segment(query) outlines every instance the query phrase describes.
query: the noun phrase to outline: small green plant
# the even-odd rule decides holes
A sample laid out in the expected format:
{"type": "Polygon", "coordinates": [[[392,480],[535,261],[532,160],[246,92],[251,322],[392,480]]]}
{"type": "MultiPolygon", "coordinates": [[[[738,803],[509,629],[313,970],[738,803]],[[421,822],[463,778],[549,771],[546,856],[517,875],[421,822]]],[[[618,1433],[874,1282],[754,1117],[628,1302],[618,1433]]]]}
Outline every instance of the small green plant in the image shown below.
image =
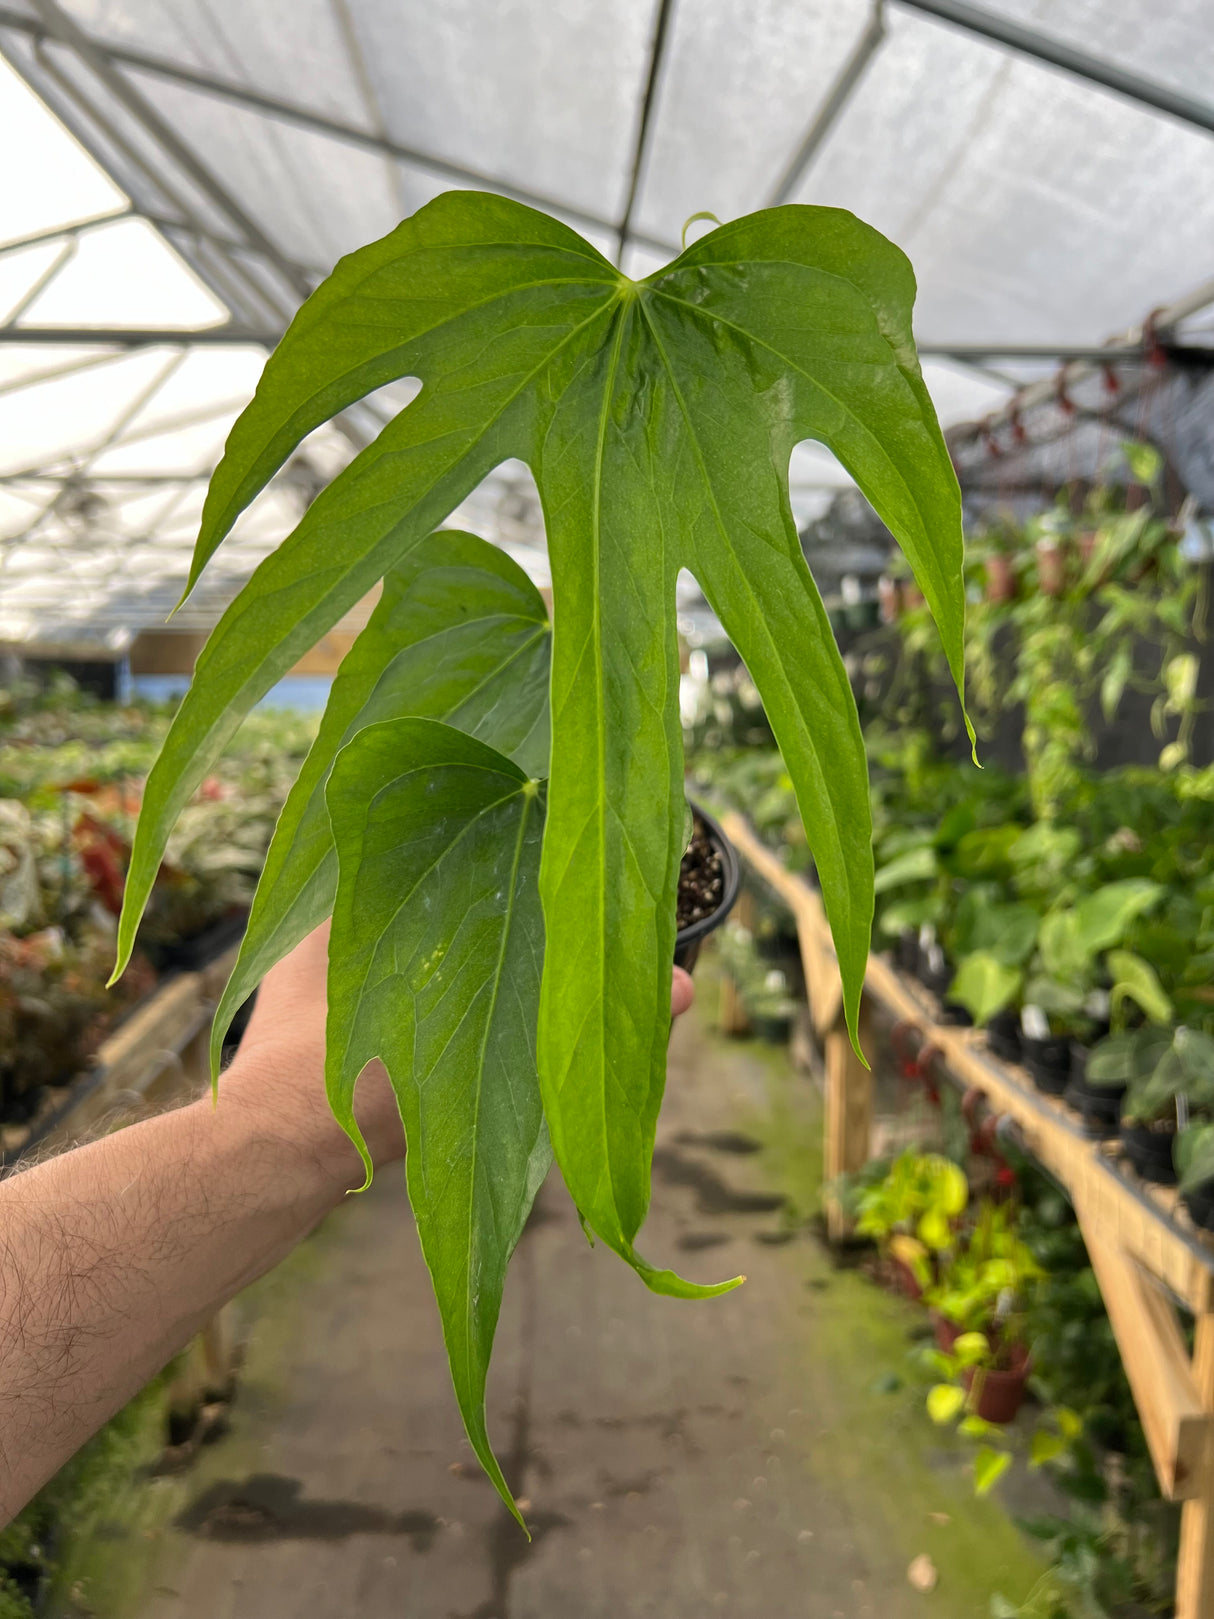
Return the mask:
{"type": "Polygon", "coordinates": [[[342,262],[300,309],[231,434],[207,496],[189,589],[243,510],[309,432],[360,398],[404,377],[420,379],[420,392],[315,500],[294,532],[261,565],[214,630],[147,784],[119,930],[123,967],[174,821],[244,714],[336,620],[383,579],[385,595],[335,683],[323,726],[282,818],[214,1039],[268,967],[330,913],[328,1088],[334,1111],[361,1148],[351,1101],[360,1070],[374,1056],[384,1059],[406,1122],[409,1190],[442,1315],[458,1398],[474,1449],[513,1511],[484,1426],[484,1387],[507,1263],[553,1152],[583,1221],[657,1292],[687,1297],[719,1293],[647,1263],[634,1246],[648,1206],[652,1146],[664,1082],[684,795],[674,594],[680,568],[693,571],[760,691],[796,797],[838,951],[847,1023],[854,1040],[873,917],[871,828],[864,749],[850,684],[792,523],[787,476],[794,444],[815,437],[832,448],[906,551],[961,683],[964,605],[959,493],[911,340],[912,271],[900,252],[841,210],[782,207],[720,226],[646,281],[632,282],[568,226],[499,196],[452,192],[342,262]],[[512,456],[529,464],[543,502],[553,580],[553,627],[528,583],[460,537],[432,532],[496,465],[512,456]],[[541,715],[550,688],[551,739],[541,715]]]}
{"type": "Polygon", "coordinates": [[[1183,1026],[1166,1032],[1163,1044],[1140,1037],[1129,1065],[1132,1069],[1121,1115],[1129,1122],[1176,1126],[1181,1103],[1187,1116],[1214,1114],[1214,1037],[1183,1026]]]}
{"type": "Polygon", "coordinates": [[[936,1153],[920,1154],[908,1150],[897,1157],[883,1178],[862,1188],[856,1201],[858,1235],[872,1237],[883,1250],[909,1269],[922,1289],[929,1286],[934,1276],[933,1258],[946,1252],[954,1241],[954,1224],[963,1213],[968,1201],[968,1184],[963,1170],[951,1160],[936,1153]]]}

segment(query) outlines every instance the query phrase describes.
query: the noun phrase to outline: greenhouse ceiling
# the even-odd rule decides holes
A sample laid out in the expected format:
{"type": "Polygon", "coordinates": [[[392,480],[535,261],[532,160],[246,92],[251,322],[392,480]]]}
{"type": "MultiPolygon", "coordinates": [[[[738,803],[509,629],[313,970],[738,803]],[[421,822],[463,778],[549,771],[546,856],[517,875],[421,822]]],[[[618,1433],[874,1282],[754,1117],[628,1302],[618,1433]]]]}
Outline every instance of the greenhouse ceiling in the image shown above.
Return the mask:
{"type": "MultiPolygon", "coordinates": [[[[704,209],[723,219],[782,200],[847,206],[888,234],[912,257],[920,283],[916,325],[929,383],[946,424],[1001,409],[1020,386],[1099,352],[1112,336],[1133,350],[1152,311],[1171,310],[1181,340],[1214,341],[1203,287],[1214,273],[1214,0],[786,0],[159,0],[0,0],[0,136],[8,157],[0,178],[0,639],[122,640],[167,615],[181,588],[207,476],[265,354],[302,298],[337,259],[451,185],[496,189],[559,214],[633,274],[647,274],[677,250],[685,220],[704,209]]],[[[332,472],[410,395],[402,383],[308,442],[218,555],[179,622],[206,625],[332,472]]],[[[526,469],[504,467],[459,516],[544,575],[542,528],[526,469]]],[[[793,508],[806,516],[847,478],[825,452],[806,445],[793,457],[793,508]]]]}

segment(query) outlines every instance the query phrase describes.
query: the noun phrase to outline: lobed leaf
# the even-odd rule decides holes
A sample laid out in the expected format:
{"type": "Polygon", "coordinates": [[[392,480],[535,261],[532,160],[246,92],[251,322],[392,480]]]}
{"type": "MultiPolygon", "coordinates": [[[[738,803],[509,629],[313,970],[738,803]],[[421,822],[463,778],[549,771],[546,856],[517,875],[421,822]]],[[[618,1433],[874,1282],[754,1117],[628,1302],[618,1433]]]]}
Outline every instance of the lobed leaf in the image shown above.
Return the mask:
{"type": "Polygon", "coordinates": [[[647,1209],[651,1150],[664,1079],[683,792],[673,594],[680,568],[693,570],[759,686],[796,793],[835,939],[853,1040],[871,929],[873,882],[866,766],[852,693],[792,521],[787,484],[791,449],[805,437],[832,447],[904,548],[935,615],[958,686],[962,676],[961,522],[957,485],[915,357],[910,319],[915,283],[904,256],[842,210],[781,207],[720,227],[644,283],[629,282],[568,228],[507,200],[460,192],[436,199],[386,239],[347,258],[298,314],[234,430],[208,500],[192,580],[238,514],[311,427],[373,387],[413,374],[422,392],[311,506],[295,533],[259,569],[213,635],[147,789],[122,923],[120,960],[125,960],[173,819],[245,710],[374,582],[411,553],[487,471],[510,455],[532,466],[543,502],[554,576],[553,761],[541,879],[548,945],[539,1024],[538,1067],[556,1154],[582,1217],[659,1291],[701,1291],[638,1259],[632,1244],[647,1209]]]}
{"type": "Polygon", "coordinates": [[[406,1127],[408,1191],[440,1311],[454,1385],[470,1442],[509,1510],[523,1522],[488,1441],[484,1389],[507,1265],[551,1160],[536,1075],[535,1028],[543,954],[543,924],[537,885],[544,816],[543,789],[511,760],[472,737],[429,719],[401,719],[363,728],[338,754],[326,790],[340,869],[330,939],[327,1087],[333,1111],[361,1151],[370,1177],[371,1160],[354,1115],[355,1085],[369,1060],[383,1059],[406,1127]]]}
{"type": "Polygon", "coordinates": [[[433,533],[387,575],[380,600],[343,662],[334,682],[318,734],[278,819],[240,951],[216,1013],[211,1036],[212,1071],[217,1073],[224,1035],[239,1007],[273,965],[332,912],[338,870],[324,792],[337,751],[369,724],[411,716],[442,720],[504,752],[529,774],[546,776],[548,765],[548,681],[551,641],[544,602],[528,576],[504,552],[473,535],[453,530],[433,533]]]}

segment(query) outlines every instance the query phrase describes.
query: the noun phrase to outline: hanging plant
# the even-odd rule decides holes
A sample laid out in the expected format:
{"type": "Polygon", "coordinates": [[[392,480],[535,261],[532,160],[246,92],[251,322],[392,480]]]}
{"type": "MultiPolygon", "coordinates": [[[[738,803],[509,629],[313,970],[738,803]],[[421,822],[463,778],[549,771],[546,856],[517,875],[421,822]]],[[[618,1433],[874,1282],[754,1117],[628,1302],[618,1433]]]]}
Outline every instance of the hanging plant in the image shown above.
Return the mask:
{"type": "Polygon", "coordinates": [[[652,1146],[665,1075],[678,870],[685,843],[674,585],[681,568],[692,570],[756,682],[794,786],[838,951],[848,1026],[854,1040],[874,902],[865,756],[852,693],[790,515],[787,465],[796,442],[816,438],[833,450],[906,551],[960,685],[964,604],[959,493],[910,336],[914,278],[902,253],[846,211],[783,206],[719,227],[646,281],[632,282],[567,226],[499,196],[452,192],[341,262],[297,314],[230,437],[207,498],[189,589],[239,515],[309,432],[358,399],[399,378],[420,378],[418,395],[312,504],[294,532],[264,561],[215,628],[147,786],[119,933],[124,964],[173,822],[245,713],[377,581],[388,579],[383,601],[335,682],[326,719],[287,808],[215,1035],[267,968],[332,911],[328,1088],[336,1114],[362,1148],[350,1101],[360,1067],[382,1056],[407,1121],[409,1183],[471,1443],[513,1511],[483,1425],[485,1379],[506,1264],[553,1151],[583,1221],[657,1292],[689,1297],[717,1293],[648,1263],[633,1246],[648,1205],[652,1146]],[[469,538],[432,532],[495,466],[514,456],[530,465],[543,505],[553,577],[553,632],[519,571],[469,538]],[[542,698],[551,680],[551,750],[542,698]]]}

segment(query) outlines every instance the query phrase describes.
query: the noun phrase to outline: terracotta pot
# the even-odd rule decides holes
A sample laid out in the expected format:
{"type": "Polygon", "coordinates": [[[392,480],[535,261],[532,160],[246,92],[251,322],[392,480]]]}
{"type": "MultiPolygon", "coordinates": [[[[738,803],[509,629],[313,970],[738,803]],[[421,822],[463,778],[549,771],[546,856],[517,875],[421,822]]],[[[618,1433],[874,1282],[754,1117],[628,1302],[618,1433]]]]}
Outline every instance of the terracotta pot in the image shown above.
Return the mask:
{"type": "Polygon", "coordinates": [[[1054,541],[1039,541],[1036,547],[1037,567],[1039,588],[1044,595],[1055,596],[1061,594],[1065,583],[1065,556],[1060,546],[1054,541]]]}
{"type": "Polygon", "coordinates": [[[937,1345],[945,1354],[951,1354],[957,1339],[961,1336],[964,1329],[950,1320],[938,1311],[932,1310],[933,1326],[937,1345]]]}
{"type": "Polygon", "coordinates": [[[890,1262],[892,1282],[896,1290],[912,1300],[918,1301],[922,1296],[923,1289],[912,1269],[903,1261],[891,1255],[890,1262]]]}
{"type": "Polygon", "coordinates": [[[991,602],[1004,602],[1012,600],[1016,593],[1016,581],[1011,558],[1003,554],[997,553],[988,557],[985,564],[986,586],[986,599],[991,602]]]}
{"type": "Polygon", "coordinates": [[[923,593],[913,581],[903,581],[901,587],[901,599],[904,610],[909,610],[924,607],[926,599],[923,593]]]}
{"type": "Polygon", "coordinates": [[[878,597],[881,622],[888,624],[896,622],[902,611],[901,589],[899,580],[883,574],[878,581],[878,597]]]}
{"type": "Polygon", "coordinates": [[[985,1421],[998,1424],[1010,1423],[1016,1416],[1022,1404],[1031,1367],[1027,1346],[1015,1345],[1010,1352],[1011,1366],[1004,1370],[989,1369],[979,1372],[972,1368],[964,1374],[965,1387],[971,1392],[977,1378],[981,1378],[974,1407],[975,1413],[985,1421]]]}

